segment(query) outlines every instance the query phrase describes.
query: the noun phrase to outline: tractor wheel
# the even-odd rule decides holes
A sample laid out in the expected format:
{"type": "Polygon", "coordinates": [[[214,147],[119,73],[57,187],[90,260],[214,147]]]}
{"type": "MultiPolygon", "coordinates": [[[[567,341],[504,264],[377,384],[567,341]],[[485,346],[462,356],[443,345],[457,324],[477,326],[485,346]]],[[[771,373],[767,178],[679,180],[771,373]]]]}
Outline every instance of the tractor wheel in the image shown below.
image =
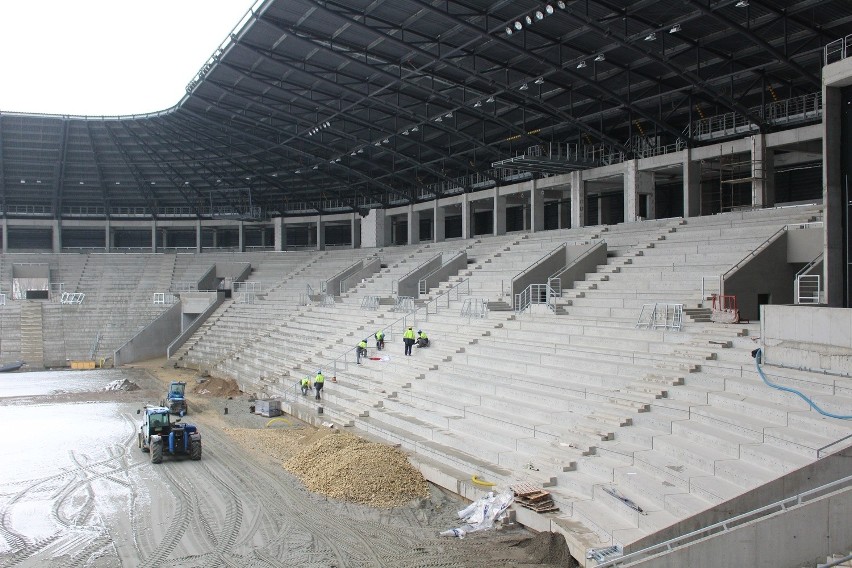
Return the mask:
{"type": "Polygon", "coordinates": [[[196,440],[191,442],[190,449],[190,458],[193,460],[200,460],[202,453],[202,444],[200,440],[196,440]]]}
{"type": "Polygon", "coordinates": [[[138,436],[138,444],[141,451],[146,453],[149,452],[149,448],[144,445],[143,442],[143,437],[141,433],[139,433],[138,436]]]}
{"type": "Polygon", "coordinates": [[[163,458],[163,445],[161,440],[156,442],[151,442],[150,446],[151,458],[151,462],[154,464],[158,464],[162,462],[163,458]]]}

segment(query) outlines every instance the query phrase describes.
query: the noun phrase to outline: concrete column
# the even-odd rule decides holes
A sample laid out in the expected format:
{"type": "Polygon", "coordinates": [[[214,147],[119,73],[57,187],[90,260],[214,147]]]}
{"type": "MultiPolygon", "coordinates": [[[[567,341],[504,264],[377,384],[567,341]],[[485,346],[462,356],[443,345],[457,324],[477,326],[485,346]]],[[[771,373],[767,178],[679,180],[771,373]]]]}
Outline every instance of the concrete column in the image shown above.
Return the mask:
{"type": "Polygon", "coordinates": [[[759,207],[770,207],[774,205],[775,198],[774,169],[774,153],[766,148],[765,136],[761,133],[751,137],[752,159],[752,205],[759,207]]]}
{"type": "Polygon", "coordinates": [[[286,228],[283,217],[273,218],[274,236],[274,251],[283,251],[286,247],[286,228]]]}
{"type": "Polygon", "coordinates": [[[646,206],[645,219],[656,219],[655,210],[655,172],[639,171],[637,177],[637,193],[639,197],[646,200],[646,206]]]}
{"type": "Polygon", "coordinates": [[[530,232],[539,232],[544,230],[544,191],[538,188],[536,181],[532,182],[533,187],[530,193],[530,232]]]}
{"type": "Polygon", "coordinates": [[[265,248],[267,245],[267,233],[266,229],[267,227],[263,226],[265,227],[261,227],[260,232],[261,242],[261,246],[265,248]]]}
{"type": "Polygon", "coordinates": [[[414,210],[413,205],[409,205],[407,215],[407,245],[419,244],[420,240],[419,227],[420,216],[419,212],[414,210]]]}
{"type": "Polygon", "coordinates": [[[352,217],[350,227],[350,234],[351,246],[353,249],[361,247],[361,227],[360,229],[361,219],[360,214],[356,211],[352,213],[352,217]]]}
{"type": "Polygon", "coordinates": [[[318,216],[316,223],[316,238],[317,250],[325,250],[325,225],[323,221],[321,216],[318,216]]]}
{"type": "Polygon", "coordinates": [[[462,196],[461,206],[462,228],[462,238],[467,239],[471,238],[472,232],[472,226],[470,196],[465,192],[462,196]]]}
{"type": "Polygon", "coordinates": [[[107,218],[105,222],[105,235],[104,233],[105,242],[104,249],[107,253],[111,251],[111,239],[112,235],[111,226],[110,220],[107,218]]]}
{"type": "Polygon", "coordinates": [[[218,232],[219,234],[218,228],[213,228],[212,231],[212,246],[214,249],[218,248],[218,232]]]}
{"type": "Polygon", "coordinates": [[[597,219],[596,221],[597,225],[602,225],[609,222],[609,212],[604,213],[604,201],[602,195],[598,195],[597,200],[597,219]]]}
{"type": "Polygon", "coordinates": [[[624,210],[624,218],[625,222],[632,222],[636,221],[638,214],[638,161],[636,159],[625,161],[625,170],[623,178],[624,210]]]}
{"type": "Polygon", "coordinates": [[[238,252],[245,252],[245,227],[243,221],[239,221],[238,228],[238,252]]]}
{"type": "Polygon", "coordinates": [[[2,251],[4,254],[8,252],[8,224],[6,220],[4,220],[2,226],[2,251]]]}
{"type": "Polygon", "coordinates": [[[699,216],[701,211],[700,192],[700,164],[691,160],[690,157],[691,151],[687,149],[682,152],[683,166],[683,217],[694,217],[699,216]]]}
{"type": "Polygon", "coordinates": [[[62,237],[61,220],[53,220],[51,224],[52,232],[52,251],[55,253],[61,253],[62,243],[62,237]]]}
{"type": "Polygon", "coordinates": [[[445,241],[445,209],[439,205],[439,200],[436,198],[433,202],[434,209],[433,210],[433,241],[436,243],[445,241]]]}
{"type": "Polygon", "coordinates": [[[202,226],[200,218],[199,220],[196,220],[196,253],[202,253],[202,226]]]}
{"type": "Polygon", "coordinates": [[[844,187],[841,164],[842,148],[842,135],[841,128],[843,109],[843,99],[839,88],[829,87],[824,84],[822,89],[823,107],[823,160],[824,252],[825,303],[831,307],[848,307],[846,300],[847,293],[844,287],[844,277],[846,260],[844,251],[843,210],[845,206],[844,187]]]}
{"type": "Polygon", "coordinates": [[[504,235],[506,232],[506,218],[507,200],[506,196],[501,196],[499,186],[494,188],[493,211],[493,235],[504,235]]]}
{"type": "Polygon", "coordinates": [[[158,249],[157,242],[157,220],[152,218],[151,227],[151,252],[156,253],[158,249]]]}
{"type": "Polygon", "coordinates": [[[586,195],[584,183],[582,180],[582,171],[578,170],[570,173],[571,193],[571,228],[585,227],[585,203],[586,195]]]}

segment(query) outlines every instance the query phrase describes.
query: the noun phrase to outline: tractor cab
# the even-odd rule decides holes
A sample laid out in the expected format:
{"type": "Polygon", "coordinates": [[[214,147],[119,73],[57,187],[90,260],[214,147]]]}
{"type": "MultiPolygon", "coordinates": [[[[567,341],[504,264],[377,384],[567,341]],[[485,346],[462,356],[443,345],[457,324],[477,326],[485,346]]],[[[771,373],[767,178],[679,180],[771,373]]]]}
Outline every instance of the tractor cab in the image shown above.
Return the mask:
{"type": "Polygon", "coordinates": [[[160,463],[164,454],[169,455],[187,455],[195,461],[201,458],[201,438],[196,426],[189,424],[181,423],[181,418],[176,418],[172,423],[170,408],[163,406],[155,406],[147,405],[144,410],[143,420],[138,435],[138,445],[143,452],[151,452],[151,463],[160,463]]]}
{"type": "Polygon", "coordinates": [[[183,416],[188,412],[185,396],[186,383],[184,382],[175,381],[170,383],[167,395],[166,400],[162,401],[162,406],[168,406],[169,412],[183,416]]]}

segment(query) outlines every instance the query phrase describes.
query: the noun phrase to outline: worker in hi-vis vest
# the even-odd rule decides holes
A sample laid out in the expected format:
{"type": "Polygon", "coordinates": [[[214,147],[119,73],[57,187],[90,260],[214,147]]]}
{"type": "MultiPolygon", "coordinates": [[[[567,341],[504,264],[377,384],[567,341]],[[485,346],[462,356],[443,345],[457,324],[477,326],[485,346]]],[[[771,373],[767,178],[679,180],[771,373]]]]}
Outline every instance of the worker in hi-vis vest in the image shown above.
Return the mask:
{"type": "Polygon", "coordinates": [[[357,364],[361,365],[361,357],[367,357],[367,340],[363,339],[358,343],[357,348],[357,355],[356,353],[357,360],[357,364]]]}
{"type": "Polygon", "coordinates": [[[429,347],[429,340],[427,334],[421,330],[418,330],[417,335],[417,348],[425,347],[429,347]]]}
{"type": "Polygon", "coordinates": [[[310,377],[306,376],[301,379],[301,390],[304,397],[311,388],[311,384],[310,377]]]}
{"type": "Polygon", "coordinates": [[[382,350],[384,347],[384,341],[385,335],[383,331],[380,330],[375,333],[375,337],[377,350],[382,350]]]}
{"type": "Polygon", "coordinates": [[[316,400],[321,400],[321,391],[324,385],[325,378],[321,370],[318,370],[316,375],[314,379],[314,387],[316,390],[316,400]]]}
{"type": "Polygon", "coordinates": [[[411,356],[412,347],[415,342],[415,335],[413,329],[410,325],[405,332],[403,336],[403,340],[405,345],[405,356],[411,356]]]}

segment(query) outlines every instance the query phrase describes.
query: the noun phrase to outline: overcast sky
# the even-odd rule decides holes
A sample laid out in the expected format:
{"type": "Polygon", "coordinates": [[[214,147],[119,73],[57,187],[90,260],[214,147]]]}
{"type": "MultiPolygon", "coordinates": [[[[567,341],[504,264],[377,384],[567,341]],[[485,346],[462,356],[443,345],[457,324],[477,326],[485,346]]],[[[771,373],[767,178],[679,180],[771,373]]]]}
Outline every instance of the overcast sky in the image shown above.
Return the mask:
{"type": "Polygon", "coordinates": [[[256,1],[246,0],[0,0],[0,111],[90,115],[110,115],[154,112],[174,106],[184,94],[188,83],[256,1]]]}

